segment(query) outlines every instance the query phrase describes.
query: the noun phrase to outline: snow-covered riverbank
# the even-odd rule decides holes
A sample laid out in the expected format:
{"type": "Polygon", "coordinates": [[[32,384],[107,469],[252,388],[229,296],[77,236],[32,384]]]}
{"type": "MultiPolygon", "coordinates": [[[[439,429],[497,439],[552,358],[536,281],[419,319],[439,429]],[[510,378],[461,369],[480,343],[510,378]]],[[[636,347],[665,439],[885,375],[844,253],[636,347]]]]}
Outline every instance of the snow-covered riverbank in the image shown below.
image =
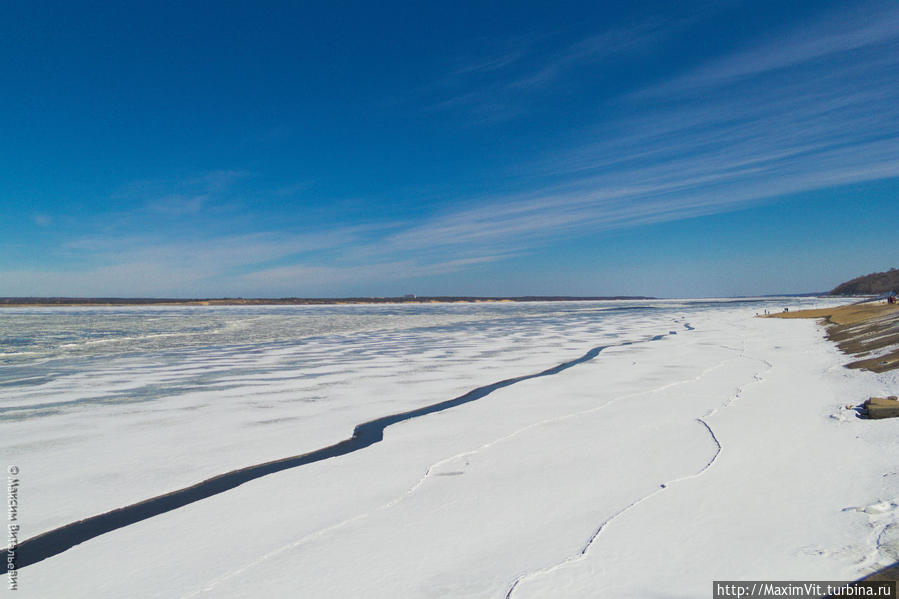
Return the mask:
{"type": "MultiPolygon", "coordinates": [[[[752,318],[771,303],[659,303],[656,308],[600,313],[599,308],[486,318],[390,332],[347,333],[341,354],[333,337],[216,352],[192,349],[193,363],[137,354],[128,357],[145,390],[190,372],[208,377],[185,392],[132,403],[99,399],[95,386],[109,385],[129,371],[127,362],[65,375],[44,384],[90,402],[4,421],[4,458],[21,466],[21,519],[32,524],[26,536],[175,489],[235,468],[309,451],[340,440],[363,420],[438,403],[492,382],[537,373],[605,346],[596,357],[550,375],[519,380],[474,401],[388,426],[381,442],[355,452],[253,480],[233,489],[99,536],[19,572],[21,596],[242,597],[246,596],[387,597],[706,596],[714,579],[850,579],[897,560],[897,422],[860,420],[844,406],[895,387],[895,376],[850,371],[814,322],[752,318]],[[209,379],[209,367],[223,374],[209,379]]],[[[48,404],[39,387],[18,403],[6,385],[3,407],[48,404]]]]}

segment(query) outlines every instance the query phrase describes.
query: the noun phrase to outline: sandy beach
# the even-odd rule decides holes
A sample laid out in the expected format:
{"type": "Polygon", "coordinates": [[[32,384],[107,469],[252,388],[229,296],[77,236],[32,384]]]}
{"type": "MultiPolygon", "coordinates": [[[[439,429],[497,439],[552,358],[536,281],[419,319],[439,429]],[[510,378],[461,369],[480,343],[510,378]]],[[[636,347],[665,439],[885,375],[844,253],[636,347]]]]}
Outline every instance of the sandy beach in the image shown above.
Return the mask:
{"type": "Polygon", "coordinates": [[[899,305],[880,300],[875,302],[856,303],[826,308],[776,313],[769,316],[777,318],[793,318],[820,319],[826,325],[828,338],[835,342],[842,351],[857,358],[846,365],[850,368],[859,368],[876,372],[883,372],[899,368],[899,305]]]}

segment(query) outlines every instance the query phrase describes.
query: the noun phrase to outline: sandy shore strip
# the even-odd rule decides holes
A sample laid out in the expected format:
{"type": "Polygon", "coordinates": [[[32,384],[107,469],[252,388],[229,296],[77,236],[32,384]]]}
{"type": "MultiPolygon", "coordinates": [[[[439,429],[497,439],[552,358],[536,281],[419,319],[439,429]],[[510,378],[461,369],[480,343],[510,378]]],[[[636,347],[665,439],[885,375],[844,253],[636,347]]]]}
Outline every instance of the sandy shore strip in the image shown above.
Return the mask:
{"type": "Polygon", "coordinates": [[[858,368],[879,373],[899,368],[899,305],[889,304],[881,301],[852,304],[827,308],[777,313],[766,316],[778,318],[822,319],[826,324],[828,338],[835,342],[841,351],[858,358],[846,365],[850,368],[858,368]]]}

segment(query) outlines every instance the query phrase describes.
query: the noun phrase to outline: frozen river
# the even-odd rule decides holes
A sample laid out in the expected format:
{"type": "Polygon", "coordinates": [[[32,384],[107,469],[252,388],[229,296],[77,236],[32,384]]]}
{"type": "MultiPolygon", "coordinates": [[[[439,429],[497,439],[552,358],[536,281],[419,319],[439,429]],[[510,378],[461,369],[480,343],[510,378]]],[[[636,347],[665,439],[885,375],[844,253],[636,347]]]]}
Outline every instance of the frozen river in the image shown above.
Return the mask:
{"type": "Polygon", "coordinates": [[[20,540],[198,484],[177,506],[138,508],[111,528],[90,520],[81,528],[85,540],[24,568],[18,573],[21,596],[373,596],[396,597],[696,596],[716,579],[849,579],[889,562],[896,549],[896,425],[859,421],[843,405],[895,384],[895,379],[841,369],[841,358],[811,322],[755,320],[756,312],[822,305],[833,300],[809,299],[261,307],[17,308],[0,310],[0,456],[18,469],[20,540]],[[244,473],[225,485],[202,482],[236,470],[244,473]]]}

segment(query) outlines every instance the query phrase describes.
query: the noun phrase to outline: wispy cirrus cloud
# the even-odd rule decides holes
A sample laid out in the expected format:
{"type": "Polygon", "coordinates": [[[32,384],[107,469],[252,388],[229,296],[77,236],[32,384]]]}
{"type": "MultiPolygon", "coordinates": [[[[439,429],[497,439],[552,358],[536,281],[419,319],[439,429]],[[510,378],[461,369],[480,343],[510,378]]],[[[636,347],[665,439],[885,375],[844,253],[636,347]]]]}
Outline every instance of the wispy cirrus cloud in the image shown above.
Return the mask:
{"type": "Polygon", "coordinates": [[[195,215],[205,210],[219,206],[235,183],[248,177],[249,173],[237,170],[216,170],[189,176],[136,181],[124,187],[113,194],[113,199],[130,203],[133,208],[157,214],[175,216],[195,215]]]}
{"type": "MultiPolygon", "coordinates": [[[[488,265],[575,237],[737,210],[803,192],[899,176],[899,20],[895,3],[853,8],[779,34],[633,92],[599,100],[596,123],[559,139],[551,150],[496,175],[510,186],[488,185],[480,196],[461,195],[438,211],[423,211],[398,222],[371,224],[348,217],[328,230],[327,223],[259,232],[199,236],[177,240],[150,232],[138,235],[99,234],[72,239],[60,252],[79,268],[44,273],[6,272],[0,276],[38,294],[122,293],[123,284],[129,295],[190,294],[249,294],[308,295],[447,274],[488,265]],[[96,282],[90,293],[84,281],[96,282]]],[[[541,54],[542,38],[521,39],[461,63],[417,100],[435,110],[458,110],[474,119],[506,119],[526,114],[530,98],[563,90],[581,73],[604,61],[640,55],[683,29],[684,24],[649,20],[632,26],[606,31],[560,46],[551,54],[541,54]]],[[[229,201],[243,201],[237,191],[247,172],[222,170],[180,179],[138,182],[120,192],[138,218],[153,214],[161,220],[198,220],[229,201]]],[[[271,194],[281,199],[302,194],[304,183],[273,188],[271,194]]]]}
{"type": "Polygon", "coordinates": [[[712,61],[675,78],[642,91],[643,94],[665,95],[680,92],[695,92],[711,86],[717,86],[837,56],[893,42],[899,37],[899,6],[894,2],[879,2],[874,4],[859,5],[860,10],[848,11],[844,7],[838,12],[823,16],[803,27],[780,32],[775,36],[755,46],[712,61]]]}
{"type": "Polygon", "coordinates": [[[709,63],[676,78],[616,100],[610,105],[632,115],[601,123],[562,150],[518,169],[518,175],[543,183],[528,193],[495,194],[466,201],[464,208],[452,210],[390,236],[387,245],[403,250],[434,247],[482,247],[488,254],[500,247],[532,248],[567,235],[577,235],[736,210],[782,196],[851,183],[899,177],[899,45],[899,11],[893,3],[874,11],[841,13],[709,63]]]}
{"type": "Polygon", "coordinates": [[[612,59],[620,59],[649,51],[661,41],[690,21],[689,20],[667,21],[655,18],[650,18],[627,27],[621,27],[590,36],[570,44],[563,50],[537,62],[532,68],[502,83],[502,88],[508,92],[517,93],[524,91],[538,91],[556,83],[567,74],[612,59]]]}
{"type": "Polygon", "coordinates": [[[266,268],[271,263],[305,255],[326,252],[334,253],[360,245],[394,225],[390,223],[375,225],[350,225],[323,230],[303,231],[278,230],[173,239],[164,234],[150,233],[135,235],[120,235],[100,234],[79,237],[64,244],[58,251],[71,261],[82,260],[101,264],[153,262],[175,266],[183,265],[193,270],[221,275],[245,269],[266,268]]]}
{"type": "MultiPolygon", "coordinates": [[[[272,285],[262,286],[272,290],[274,283],[284,283],[285,267],[277,264],[321,259],[322,254],[334,256],[347,249],[367,243],[369,238],[380,230],[380,226],[359,225],[314,232],[269,231],[174,240],[161,234],[148,233],[127,235],[94,234],[73,239],[53,252],[66,261],[66,268],[41,270],[5,270],[0,275],[9,295],[69,295],[170,296],[251,293],[259,293],[259,283],[272,276],[272,285]]],[[[293,294],[302,293],[304,284],[309,288],[309,281],[296,280],[293,294]]],[[[317,269],[321,273],[345,270],[339,267],[317,269]]],[[[348,272],[359,271],[351,267],[348,272]]]]}
{"type": "Polygon", "coordinates": [[[372,242],[371,235],[379,233],[380,227],[358,226],[312,233],[265,232],[180,241],[172,241],[152,235],[83,237],[68,243],[63,250],[71,266],[61,270],[0,270],[0,277],[9,295],[36,296],[137,296],[198,297],[247,295],[284,296],[334,295],[335,291],[456,272],[474,266],[508,258],[510,253],[490,255],[477,252],[438,258],[392,252],[388,256],[372,251],[381,244],[380,238],[372,242]]]}
{"type": "Polygon", "coordinates": [[[44,213],[37,213],[32,215],[32,222],[41,227],[46,227],[52,224],[53,220],[52,217],[44,213]]]}
{"type": "Polygon", "coordinates": [[[510,254],[496,255],[482,255],[464,258],[453,258],[429,261],[423,261],[414,257],[405,257],[401,259],[383,260],[364,263],[338,264],[301,264],[264,269],[241,275],[235,283],[251,290],[263,286],[283,295],[296,294],[298,289],[304,289],[306,294],[327,294],[327,289],[370,287],[388,282],[410,281],[422,277],[443,275],[508,258],[510,254]]]}
{"type": "Polygon", "coordinates": [[[460,62],[435,84],[423,90],[425,111],[465,111],[470,124],[500,122],[527,115],[533,98],[546,94],[557,94],[577,85],[584,73],[609,67],[649,52],[662,41],[695,21],[699,16],[666,19],[650,16],[624,26],[618,26],[559,45],[557,38],[561,33],[524,36],[506,41],[497,48],[483,55],[460,62]]]}

